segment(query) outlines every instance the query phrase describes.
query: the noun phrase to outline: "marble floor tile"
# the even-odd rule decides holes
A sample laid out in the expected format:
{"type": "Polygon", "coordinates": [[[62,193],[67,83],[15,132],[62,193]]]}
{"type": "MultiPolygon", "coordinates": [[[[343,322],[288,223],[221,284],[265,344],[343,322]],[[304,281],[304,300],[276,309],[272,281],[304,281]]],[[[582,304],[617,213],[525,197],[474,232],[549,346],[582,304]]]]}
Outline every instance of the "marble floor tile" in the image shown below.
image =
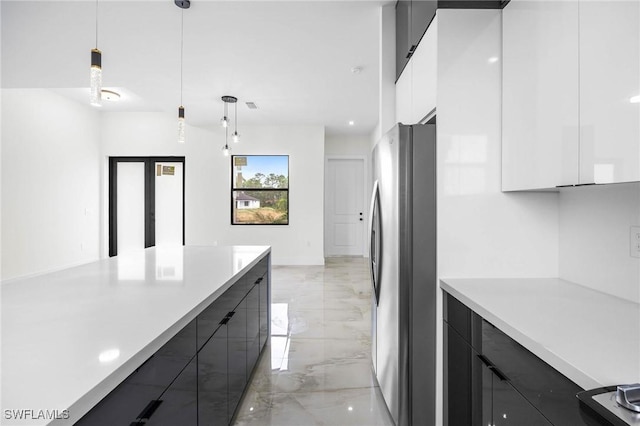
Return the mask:
{"type": "Polygon", "coordinates": [[[371,362],[371,297],[368,262],[361,258],[327,258],[325,266],[274,266],[272,272],[272,335],[267,349],[261,358],[235,420],[235,425],[336,425],[389,425],[393,424],[372,371],[371,362]]]}

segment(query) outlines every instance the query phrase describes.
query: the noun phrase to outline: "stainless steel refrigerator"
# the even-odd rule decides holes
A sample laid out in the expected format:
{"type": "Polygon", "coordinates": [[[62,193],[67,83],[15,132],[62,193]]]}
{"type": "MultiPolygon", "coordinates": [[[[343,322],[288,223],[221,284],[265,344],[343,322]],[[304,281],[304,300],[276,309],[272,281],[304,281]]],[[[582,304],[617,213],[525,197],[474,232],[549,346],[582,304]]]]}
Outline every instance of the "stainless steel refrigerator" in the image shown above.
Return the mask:
{"type": "Polygon", "coordinates": [[[373,151],[373,172],[374,184],[370,216],[370,258],[373,289],[372,306],[372,353],[373,367],[385,401],[396,425],[435,425],[436,363],[436,141],[435,124],[409,126],[398,124],[378,142],[373,151]]]}

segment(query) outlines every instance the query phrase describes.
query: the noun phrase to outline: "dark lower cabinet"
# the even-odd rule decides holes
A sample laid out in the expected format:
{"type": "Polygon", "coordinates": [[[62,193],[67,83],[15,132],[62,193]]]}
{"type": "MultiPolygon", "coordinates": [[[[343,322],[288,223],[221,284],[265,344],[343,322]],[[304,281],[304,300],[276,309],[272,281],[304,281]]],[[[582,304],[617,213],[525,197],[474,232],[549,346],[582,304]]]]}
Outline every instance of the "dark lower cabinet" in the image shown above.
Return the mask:
{"type": "Polygon", "coordinates": [[[198,420],[197,401],[198,403],[197,384],[198,377],[197,364],[197,359],[195,356],[184,369],[159,398],[157,408],[148,414],[148,418],[142,418],[136,419],[139,423],[150,426],[196,425],[198,420]]]}
{"type": "Polygon", "coordinates": [[[198,412],[199,424],[206,425],[227,425],[230,421],[228,397],[228,355],[227,351],[228,327],[225,320],[212,337],[202,348],[198,354],[198,412]]]}
{"type": "Polygon", "coordinates": [[[509,383],[509,379],[486,358],[477,352],[452,328],[445,324],[446,336],[445,340],[447,353],[445,378],[447,385],[447,395],[445,400],[448,425],[491,426],[507,425],[520,426],[548,426],[552,424],[539,412],[509,383]]]}
{"type": "Polygon", "coordinates": [[[263,276],[259,278],[257,285],[259,289],[259,344],[260,352],[265,345],[270,333],[270,326],[269,322],[270,314],[268,276],[266,272],[263,276]]]}
{"type": "Polygon", "coordinates": [[[541,426],[546,425],[567,426],[586,425],[576,395],[581,388],[450,295],[445,292],[444,317],[444,381],[445,387],[444,410],[445,424],[452,426],[463,425],[504,425],[541,426]]]}
{"type": "Polygon", "coordinates": [[[260,352],[260,302],[259,285],[255,284],[248,293],[246,298],[247,320],[246,336],[247,354],[247,370],[250,374],[253,365],[255,365],[258,359],[260,352]]]}
{"type": "Polygon", "coordinates": [[[243,299],[234,312],[227,325],[228,329],[227,351],[228,355],[228,408],[229,416],[231,419],[239,403],[248,380],[247,367],[247,353],[246,336],[247,318],[246,299],[243,299]]]}
{"type": "Polygon", "coordinates": [[[268,299],[269,289],[268,274],[269,258],[266,257],[232,285],[229,289],[206,308],[75,424],[82,426],[129,426],[154,425],[158,426],[225,425],[230,424],[268,337],[269,325],[269,312],[268,299]]]}

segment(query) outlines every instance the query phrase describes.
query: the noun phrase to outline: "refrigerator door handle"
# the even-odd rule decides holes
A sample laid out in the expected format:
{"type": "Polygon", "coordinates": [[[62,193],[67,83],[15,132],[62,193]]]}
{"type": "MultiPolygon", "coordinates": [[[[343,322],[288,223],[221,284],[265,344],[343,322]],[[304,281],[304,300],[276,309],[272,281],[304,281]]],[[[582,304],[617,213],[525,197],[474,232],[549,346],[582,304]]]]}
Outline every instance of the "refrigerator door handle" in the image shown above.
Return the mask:
{"type": "Polygon", "coordinates": [[[375,297],[376,307],[379,303],[380,289],[380,284],[379,280],[382,262],[382,229],[380,225],[381,220],[380,217],[381,211],[380,206],[379,183],[375,180],[371,200],[369,220],[369,239],[370,243],[369,250],[369,256],[372,286],[375,297]]]}

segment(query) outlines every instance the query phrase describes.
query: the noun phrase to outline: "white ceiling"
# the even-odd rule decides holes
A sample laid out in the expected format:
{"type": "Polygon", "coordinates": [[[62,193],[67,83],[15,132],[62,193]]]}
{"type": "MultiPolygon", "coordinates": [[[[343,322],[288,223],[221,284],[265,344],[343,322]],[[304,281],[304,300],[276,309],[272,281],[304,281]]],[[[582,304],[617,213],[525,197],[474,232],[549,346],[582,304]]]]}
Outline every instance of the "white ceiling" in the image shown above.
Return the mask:
{"type": "MultiPolygon", "coordinates": [[[[192,125],[207,128],[218,126],[223,110],[222,95],[233,95],[239,98],[238,110],[240,134],[242,124],[325,125],[327,134],[369,134],[376,125],[378,116],[378,71],[379,7],[389,1],[214,1],[192,0],[191,8],[184,11],[184,101],[188,122],[192,125]],[[247,101],[255,102],[259,110],[249,110],[245,105],[247,101]],[[353,67],[362,67],[359,74],[352,73],[353,67]]],[[[118,103],[105,103],[104,111],[164,111],[176,114],[180,101],[180,22],[182,10],[172,0],[120,1],[99,1],[98,6],[98,46],[103,52],[103,86],[121,92],[124,98],[118,103]]],[[[88,104],[90,51],[95,45],[95,1],[8,1],[2,0],[2,88],[50,88],[63,95],[88,104]]]]}

